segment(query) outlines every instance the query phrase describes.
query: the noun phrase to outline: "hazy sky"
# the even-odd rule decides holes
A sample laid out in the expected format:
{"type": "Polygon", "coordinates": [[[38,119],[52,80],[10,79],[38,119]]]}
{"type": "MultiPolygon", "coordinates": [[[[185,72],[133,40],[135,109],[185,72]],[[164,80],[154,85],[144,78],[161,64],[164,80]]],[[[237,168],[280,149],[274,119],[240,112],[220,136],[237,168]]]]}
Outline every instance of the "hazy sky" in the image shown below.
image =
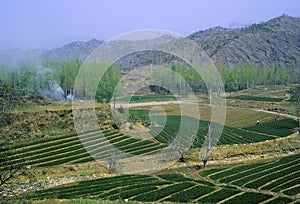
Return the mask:
{"type": "Polygon", "coordinates": [[[15,48],[44,48],[48,49],[58,47],[70,42],[78,40],[86,41],[93,38],[107,40],[117,35],[135,30],[144,29],[161,29],[168,30],[179,33],[183,35],[188,35],[196,31],[205,29],[219,25],[226,27],[234,25],[248,25],[254,23],[258,23],[285,14],[296,17],[300,16],[300,0],[184,0],[180,1],[172,0],[105,0],[5,0],[0,0],[0,49],[15,48]]]}

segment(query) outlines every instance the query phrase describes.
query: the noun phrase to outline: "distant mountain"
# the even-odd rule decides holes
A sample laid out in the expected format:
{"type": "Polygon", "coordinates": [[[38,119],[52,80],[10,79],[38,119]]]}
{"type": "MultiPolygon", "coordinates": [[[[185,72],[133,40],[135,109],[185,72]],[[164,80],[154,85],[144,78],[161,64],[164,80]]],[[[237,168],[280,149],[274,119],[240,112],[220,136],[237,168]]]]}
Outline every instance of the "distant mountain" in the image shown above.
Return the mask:
{"type": "Polygon", "coordinates": [[[70,43],[60,48],[53,49],[44,53],[44,58],[51,61],[67,61],[73,59],[78,59],[82,61],[84,61],[92,51],[102,44],[104,42],[94,39],[91,40],[86,42],[78,41],[70,43]]]}
{"type": "Polygon", "coordinates": [[[192,34],[187,37],[198,43],[209,55],[216,63],[223,63],[231,66],[240,64],[251,63],[260,64],[265,63],[282,62],[286,64],[295,63],[300,61],[300,18],[295,18],[287,16],[281,16],[260,24],[254,24],[245,28],[233,29],[229,29],[218,27],[212,28],[204,31],[200,31],[192,34]]]}
{"type": "MultiPolygon", "coordinates": [[[[240,65],[247,63],[264,64],[262,63],[270,64],[276,62],[281,62],[287,64],[300,64],[300,18],[296,18],[288,16],[281,16],[265,22],[241,28],[236,28],[232,29],[220,27],[216,27],[201,31],[196,32],[186,37],[192,39],[204,49],[216,64],[224,64],[229,66],[240,65]]],[[[16,58],[20,61],[25,60],[31,57],[37,59],[55,61],[67,61],[73,59],[85,60],[93,50],[104,42],[93,39],[86,42],[79,41],[73,42],[62,47],[50,50],[33,50],[25,52],[18,50],[4,50],[0,51],[0,62],[9,60],[13,62],[16,58]]],[[[134,54],[127,59],[122,61],[125,65],[125,67],[144,64],[150,60],[150,63],[163,62],[174,59],[167,54],[161,53],[146,52],[141,54],[134,54]],[[138,61],[134,64],[132,63],[138,61]]]]}

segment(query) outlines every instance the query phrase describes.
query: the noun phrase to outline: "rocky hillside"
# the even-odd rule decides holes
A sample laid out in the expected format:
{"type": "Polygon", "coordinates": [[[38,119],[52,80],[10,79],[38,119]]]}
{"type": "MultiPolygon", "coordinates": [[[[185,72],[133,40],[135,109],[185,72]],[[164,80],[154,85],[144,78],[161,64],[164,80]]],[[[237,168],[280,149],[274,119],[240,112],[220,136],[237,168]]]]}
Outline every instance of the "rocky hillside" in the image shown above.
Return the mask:
{"type": "Polygon", "coordinates": [[[252,63],[258,64],[265,63],[270,63],[279,61],[287,64],[294,63],[299,63],[300,59],[300,18],[295,18],[287,16],[281,16],[260,24],[256,24],[240,29],[228,29],[220,27],[217,27],[191,34],[188,38],[196,41],[212,58],[217,63],[223,63],[231,66],[239,64],[252,63]]]}
{"type": "MultiPolygon", "coordinates": [[[[220,64],[225,64],[230,66],[239,65],[250,63],[260,64],[265,63],[270,64],[274,62],[281,62],[287,64],[300,64],[300,18],[296,18],[288,16],[281,16],[265,22],[241,28],[231,29],[220,27],[211,28],[203,31],[198,31],[186,37],[193,40],[197,43],[208,53],[215,63],[220,64]]],[[[16,61],[16,55],[20,62],[29,56],[33,56],[42,60],[59,61],[65,61],[73,59],[85,60],[93,50],[104,42],[93,39],[86,42],[76,41],[59,48],[48,50],[35,50],[24,52],[19,50],[3,51],[0,50],[0,61],[16,61]]],[[[131,67],[136,65],[140,65],[159,62],[165,62],[174,59],[168,55],[161,53],[146,52],[148,53],[133,54],[120,62],[127,67],[131,67]]]]}

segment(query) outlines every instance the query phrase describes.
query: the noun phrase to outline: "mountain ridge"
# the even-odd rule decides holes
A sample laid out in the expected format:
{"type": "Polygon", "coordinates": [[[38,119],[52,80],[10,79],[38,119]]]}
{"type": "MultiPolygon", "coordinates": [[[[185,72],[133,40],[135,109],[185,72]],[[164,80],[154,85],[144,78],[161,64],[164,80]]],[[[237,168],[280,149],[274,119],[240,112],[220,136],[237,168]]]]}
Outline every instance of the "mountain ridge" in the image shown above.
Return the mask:
{"type": "Polygon", "coordinates": [[[220,32],[214,32],[207,37],[200,31],[194,33],[189,36],[188,37],[200,45],[205,50],[215,63],[220,64],[225,64],[231,66],[249,63],[259,64],[263,63],[270,64],[276,62],[282,62],[286,64],[294,63],[298,63],[300,59],[300,18],[296,18],[284,15],[262,23],[257,24],[253,24],[244,28],[230,29],[222,29],[215,27],[220,32]]]}
{"type": "MultiPolygon", "coordinates": [[[[257,23],[241,28],[226,28],[219,26],[195,32],[186,37],[194,41],[205,50],[214,62],[218,65],[222,64],[230,67],[250,63],[259,65],[264,64],[270,64],[278,62],[290,65],[300,64],[300,18],[283,15],[264,22],[257,23]]],[[[54,61],[66,61],[75,59],[84,61],[94,49],[95,49],[105,41],[94,39],[85,42],[81,41],[77,41],[69,43],[61,47],[48,50],[34,50],[23,52],[15,50],[11,52],[0,50],[0,62],[8,58],[12,61],[16,59],[23,60],[22,57],[27,58],[33,57],[35,59],[54,61]]],[[[160,52],[159,57],[154,57],[155,60],[164,57],[160,52]]],[[[145,60],[144,56],[141,60],[145,60]]],[[[138,64],[144,64],[139,62],[138,64]]]]}

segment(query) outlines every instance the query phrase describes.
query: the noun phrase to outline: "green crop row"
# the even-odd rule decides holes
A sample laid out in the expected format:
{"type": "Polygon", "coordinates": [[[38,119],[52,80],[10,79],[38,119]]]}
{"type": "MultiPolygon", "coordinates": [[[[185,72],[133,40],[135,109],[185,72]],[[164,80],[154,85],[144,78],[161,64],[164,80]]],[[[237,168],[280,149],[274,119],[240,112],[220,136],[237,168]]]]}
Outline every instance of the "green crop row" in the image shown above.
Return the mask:
{"type": "MultiPolygon", "coordinates": [[[[300,162],[299,161],[295,161],[293,162],[292,162],[284,164],[277,163],[277,166],[275,162],[273,166],[273,167],[265,169],[265,170],[260,171],[258,170],[259,168],[249,171],[249,175],[242,177],[239,179],[234,181],[233,184],[240,186],[242,186],[254,180],[255,180],[260,177],[264,177],[265,175],[270,174],[283,169],[288,168],[285,170],[287,170],[292,166],[293,168],[293,165],[298,165],[296,164],[300,162]]],[[[282,171],[282,175],[285,175],[283,171],[282,171]]]]}
{"type": "Polygon", "coordinates": [[[119,149],[124,150],[130,151],[132,149],[138,147],[142,148],[142,146],[153,145],[157,145],[157,143],[154,143],[150,141],[144,140],[145,141],[141,140],[140,140],[129,138],[128,139],[128,140],[118,143],[115,144],[119,149]]]}
{"type": "MultiPolygon", "coordinates": [[[[218,144],[240,144],[254,142],[259,142],[267,140],[271,140],[280,136],[286,136],[292,133],[294,127],[296,127],[296,121],[289,119],[284,119],[276,121],[276,127],[274,122],[264,123],[257,125],[252,126],[241,129],[225,126],[224,127],[223,133],[218,144]]],[[[178,133],[179,128],[182,120],[196,120],[186,116],[167,116],[167,121],[165,126],[162,132],[159,128],[151,127],[152,134],[156,135],[156,140],[163,143],[169,143],[178,133]],[[160,133],[157,135],[158,131],[160,133]]],[[[198,138],[193,146],[201,146],[202,140],[207,133],[208,127],[209,122],[201,120],[198,131],[198,138]]],[[[156,117],[159,119],[159,116],[156,117]]]]}
{"type": "MultiPolygon", "coordinates": [[[[33,143],[27,143],[27,147],[29,148],[24,148],[14,153],[21,153],[23,154],[27,152],[33,151],[33,154],[38,154],[37,150],[43,151],[47,151],[50,149],[57,148],[55,149],[67,147],[65,146],[67,145],[71,145],[75,142],[78,143],[80,142],[78,136],[74,136],[70,137],[65,136],[63,139],[61,135],[59,141],[58,142],[55,136],[54,140],[55,138],[54,142],[44,143],[44,142],[38,145],[31,147],[29,146],[33,143]]],[[[94,137],[98,135],[99,133],[95,132],[97,133],[93,133],[85,136],[89,139],[94,137]]]]}
{"type": "Polygon", "coordinates": [[[35,140],[37,141],[30,142],[26,142],[18,144],[12,146],[12,149],[17,149],[29,146],[38,145],[45,143],[51,142],[53,141],[69,138],[78,136],[77,135],[77,133],[73,133],[71,134],[65,135],[53,137],[49,137],[41,139],[35,140]]]}
{"type": "Polygon", "coordinates": [[[215,203],[219,202],[236,194],[241,192],[242,191],[227,189],[225,188],[214,192],[213,193],[208,195],[204,197],[199,200],[200,203],[215,203]]]}
{"type": "MultiPolygon", "coordinates": [[[[70,185],[65,185],[38,191],[26,197],[29,199],[45,199],[52,198],[63,199],[86,198],[107,199],[112,200],[129,199],[135,201],[143,201],[163,202],[165,201],[185,203],[189,202],[210,203],[216,203],[228,198],[224,203],[260,203],[266,201],[266,203],[294,202],[293,198],[275,197],[263,193],[247,192],[240,193],[243,191],[232,188],[221,186],[217,187],[210,183],[200,182],[182,175],[170,174],[158,174],[159,178],[151,176],[141,175],[124,175],[112,177],[101,178],[83,181],[70,185]]],[[[299,193],[299,178],[295,179],[294,183],[290,186],[295,186],[282,191],[287,195],[295,195],[299,193]]]]}
{"type": "MultiPolygon", "coordinates": [[[[239,129],[226,126],[224,126],[224,129],[221,137],[218,144],[220,145],[223,144],[241,144],[253,142],[259,142],[267,140],[271,140],[274,139],[274,136],[270,136],[263,134],[259,132],[265,133],[265,130],[264,130],[252,131],[251,128],[247,129],[239,129]]],[[[178,133],[178,129],[174,129],[175,124],[172,126],[167,124],[164,128],[164,130],[162,131],[155,137],[157,141],[164,143],[168,143],[173,140],[173,139],[178,133]]],[[[194,143],[195,146],[201,146],[203,141],[204,137],[207,133],[208,128],[202,126],[202,122],[197,134],[199,138],[198,139],[194,141],[200,144],[198,144],[194,143]]],[[[292,130],[290,129],[286,129],[282,128],[278,133],[273,135],[285,136],[290,134],[292,130]]],[[[173,118],[174,121],[177,118],[173,118]]],[[[155,131],[152,132],[156,133],[155,131]]]]}
{"type": "Polygon", "coordinates": [[[224,202],[225,204],[240,203],[247,204],[260,203],[272,197],[271,195],[262,194],[262,193],[249,192],[245,192],[245,193],[236,196],[224,202]]]}
{"type": "Polygon", "coordinates": [[[196,184],[193,184],[188,182],[184,182],[182,183],[175,184],[165,187],[166,188],[161,188],[157,190],[151,191],[144,194],[136,195],[138,196],[134,197],[134,200],[141,201],[147,201],[151,202],[156,201],[170,195],[181,191],[187,188],[194,186],[196,184]]]}
{"type": "Polygon", "coordinates": [[[95,132],[91,131],[88,135],[84,135],[84,137],[79,140],[78,136],[72,136],[71,138],[67,138],[70,136],[59,136],[59,140],[54,139],[46,143],[44,142],[39,145],[37,145],[19,150],[19,154],[13,155],[9,157],[10,159],[7,164],[8,165],[18,162],[22,162],[28,164],[37,164],[41,166],[50,165],[62,164],[62,162],[70,162],[74,160],[81,162],[94,160],[87,153],[81,144],[81,142],[88,151],[92,154],[99,157],[103,158],[109,156],[106,152],[111,149],[111,145],[108,143],[113,143],[117,147],[127,152],[134,152],[134,154],[143,154],[152,151],[158,150],[165,147],[150,141],[145,141],[132,138],[116,131],[107,130],[103,130],[102,132],[95,132]],[[105,133],[103,136],[101,135],[103,131],[105,133]]]}
{"type": "Polygon", "coordinates": [[[141,194],[146,193],[153,190],[157,190],[157,187],[154,185],[144,185],[141,187],[136,189],[132,189],[128,191],[123,192],[123,190],[121,193],[114,195],[110,196],[109,199],[111,200],[115,200],[128,198],[133,196],[141,194]]]}
{"type": "MultiPolygon", "coordinates": [[[[228,176],[232,175],[231,179],[230,177],[226,178],[226,181],[223,182],[229,182],[235,180],[235,179],[245,177],[254,174],[256,174],[268,169],[272,169],[275,167],[277,167],[293,161],[284,162],[283,163],[281,159],[280,161],[271,162],[263,163],[259,163],[247,165],[242,165],[244,166],[233,168],[235,169],[232,173],[230,170],[225,174],[227,175],[223,175],[217,176],[219,175],[215,175],[211,176],[214,177],[211,179],[217,179],[221,177],[228,176]],[[240,172],[239,174],[239,171],[243,171],[245,170],[249,170],[246,172],[240,172]],[[238,173],[234,175],[233,175],[234,173],[238,173]]],[[[265,172],[264,173],[265,175],[265,172]]]]}
{"type": "Polygon", "coordinates": [[[280,177],[294,172],[300,169],[300,163],[299,165],[295,165],[288,168],[283,169],[279,171],[274,172],[270,174],[264,175],[255,180],[251,182],[246,184],[245,187],[252,188],[257,188],[267,183],[268,182],[272,181],[277,178],[281,178],[280,177]]]}
{"type": "Polygon", "coordinates": [[[271,183],[262,187],[261,189],[264,190],[272,190],[272,189],[277,187],[282,184],[291,180],[295,178],[300,177],[300,171],[297,171],[297,172],[290,174],[284,175],[283,177],[279,177],[271,183]]]}
{"type": "Polygon", "coordinates": [[[225,170],[227,168],[214,168],[210,169],[206,169],[200,172],[199,175],[203,177],[205,177],[218,172],[221,171],[225,170]]]}
{"type": "Polygon", "coordinates": [[[278,197],[269,201],[265,202],[265,204],[280,204],[291,203],[293,200],[289,198],[285,197],[278,197]]]}
{"type": "Polygon", "coordinates": [[[215,185],[207,181],[201,180],[196,180],[189,178],[186,177],[181,174],[159,174],[161,175],[156,175],[159,177],[167,181],[178,182],[189,181],[193,181],[203,185],[209,186],[213,186],[215,185]]]}
{"type": "MultiPolygon", "coordinates": [[[[223,179],[225,179],[225,177],[234,177],[236,173],[237,175],[244,174],[244,171],[259,167],[260,166],[262,166],[267,165],[264,163],[253,163],[255,164],[250,164],[246,165],[238,166],[231,169],[225,170],[219,173],[217,173],[211,176],[210,178],[214,180],[223,179]]],[[[229,180],[225,182],[228,182],[232,180],[229,180]]],[[[247,171],[246,174],[247,175],[248,175],[247,171]]],[[[240,178],[240,176],[237,177],[240,178]]],[[[261,167],[263,168],[265,167],[261,167]]]]}
{"type": "Polygon", "coordinates": [[[215,189],[205,186],[196,186],[189,189],[183,190],[179,192],[174,194],[170,197],[166,199],[162,200],[165,201],[178,202],[182,202],[186,203],[191,201],[197,198],[209,193],[213,191],[215,189]]]}
{"type": "MultiPolygon", "coordinates": [[[[289,181],[280,185],[273,189],[271,190],[275,192],[286,190],[284,189],[286,189],[294,186],[300,184],[300,179],[299,177],[295,177],[297,178],[292,179],[289,181]]],[[[300,193],[299,191],[298,193],[300,193]]]]}
{"type": "Polygon", "coordinates": [[[70,153],[66,154],[68,155],[64,155],[62,156],[58,155],[53,158],[49,161],[47,158],[44,162],[46,163],[40,164],[41,163],[40,161],[33,163],[40,167],[45,166],[53,166],[62,164],[70,162],[74,160],[75,160],[79,159],[83,157],[87,157],[90,156],[89,153],[88,153],[83,149],[84,150],[79,150],[78,153],[84,153],[82,154],[75,154],[73,157],[72,155],[74,154],[70,153]]]}
{"type": "MultiPolygon", "coordinates": [[[[271,163],[254,163],[256,164],[245,165],[238,167],[234,168],[234,171],[228,171],[225,175],[224,173],[219,181],[225,183],[226,183],[245,177],[254,172],[258,172],[262,171],[270,166],[274,165],[271,163]]],[[[218,177],[220,178],[219,175],[218,177]]]]}
{"type": "MultiPolygon", "coordinates": [[[[53,149],[53,147],[49,148],[46,148],[46,150],[39,150],[35,155],[35,152],[34,151],[24,152],[23,154],[19,154],[12,156],[8,157],[8,161],[6,163],[7,166],[18,163],[28,162],[27,163],[32,160],[34,156],[36,158],[34,159],[43,158],[43,156],[40,156],[46,153],[47,154],[50,156],[48,153],[53,149]]],[[[76,144],[80,144],[80,142],[76,141],[74,143],[76,144]]],[[[72,143],[73,145],[73,141],[72,143]]]]}
{"type": "Polygon", "coordinates": [[[111,197],[114,197],[129,198],[124,196],[128,196],[127,192],[136,191],[138,191],[133,195],[137,195],[145,192],[138,192],[140,188],[145,187],[154,186],[158,186],[162,185],[171,184],[170,182],[160,181],[156,179],[153,178],[153,180],[148,180],[145,182],[141,181],[136,184],[135,184],[128,186],[117,188],[113,189],[101,194],[98,198],[111,198],[111,200],[115,200],[111,197]],[[125,192],[126,194],[126,195],[124,194],[125,192]]]}
{"type": "Polygon", "coordinates": [[[231,183],[238,186],[244,186],[248,188],[256,189],[261,187],[262,190],[269,190],[275,192],[282,191],[287,195],[294,195],[299,193],[298,185],[300,182],[300,163],[299,165],[300,158],[300,154],[295,154],[288,156],[284,157],[279,160],[275,161],[259,163],[244,165],[232,168],[227,169],[221,168],[205,170],[200,172],[200,176],[209,176],[210,179],[217,180],[222,183],[231,183]]]}
{"type": "Polygon", "coordinates": [[[137,143],[133,145],[131,145],[128,147],[119,147],[120,150],[127,152],[134,152],[141,149],[147,149],[147,148],[159,146],[159,144],[154,143],[144,144],[141,142],[139,143],[137,143]]]}
{"type": "Polygon", "coordinates": [[[41,139],[35,140],[37,141],[28,142],[17,144],[12,146],[12,149],[16,149],[26,147],[28,146],[39,145],[43,143],[46,143],[58,140],[74,137],[77,137],[78,134],[81,137],[86,137],[84,136],[94,132],[102,131],[104,132],[108,130],[102,128],[98,128],[96,129],[90,130],[78,133],[73,133],[65,135],[57,136],[53,137],[49,137],[41,139]]]}
{"type": "Polygon", "coordinates": [[[103,192],[107,190],[124,186],[128,186],[133,185],[137,183],[142,183],[140,182],[146,183],[155,181],[157,180],[151,177],[139,176],[135,176],[129,175],[131,176],[121,176],[109,178],[96,179],[87,181],[83,181],[71,186],[62,186],[49,189],[45,190],[38,191],[35,196],[38,198],[44,197],[48,197],[52,195],[58,195],[57,199],[58,198],[72,198],[73,194],[82,195],[88,195],[103,192]]]}
{"type": "Polygon", "coordinates": [[[292,196],[299,194],[300,190],[299,181],[298,179],[298,183],[295,185],[299,185],[292,188],[288,189],[282,192],[287,195],[292,196]]]}
{"type": "Polygon", "coordinates": [[[271,121],[273,122],[262,123],[258,125],[255,125],[244,128],[246,130],[254,131],[260,133],[262,133],[270,135],[274,135],[282,137],[287,136],[293,133],[293,129],[298,126],[297,121],[289,118],[285,118],[283,119],[275,121],[277,122],[271,121]]]}

